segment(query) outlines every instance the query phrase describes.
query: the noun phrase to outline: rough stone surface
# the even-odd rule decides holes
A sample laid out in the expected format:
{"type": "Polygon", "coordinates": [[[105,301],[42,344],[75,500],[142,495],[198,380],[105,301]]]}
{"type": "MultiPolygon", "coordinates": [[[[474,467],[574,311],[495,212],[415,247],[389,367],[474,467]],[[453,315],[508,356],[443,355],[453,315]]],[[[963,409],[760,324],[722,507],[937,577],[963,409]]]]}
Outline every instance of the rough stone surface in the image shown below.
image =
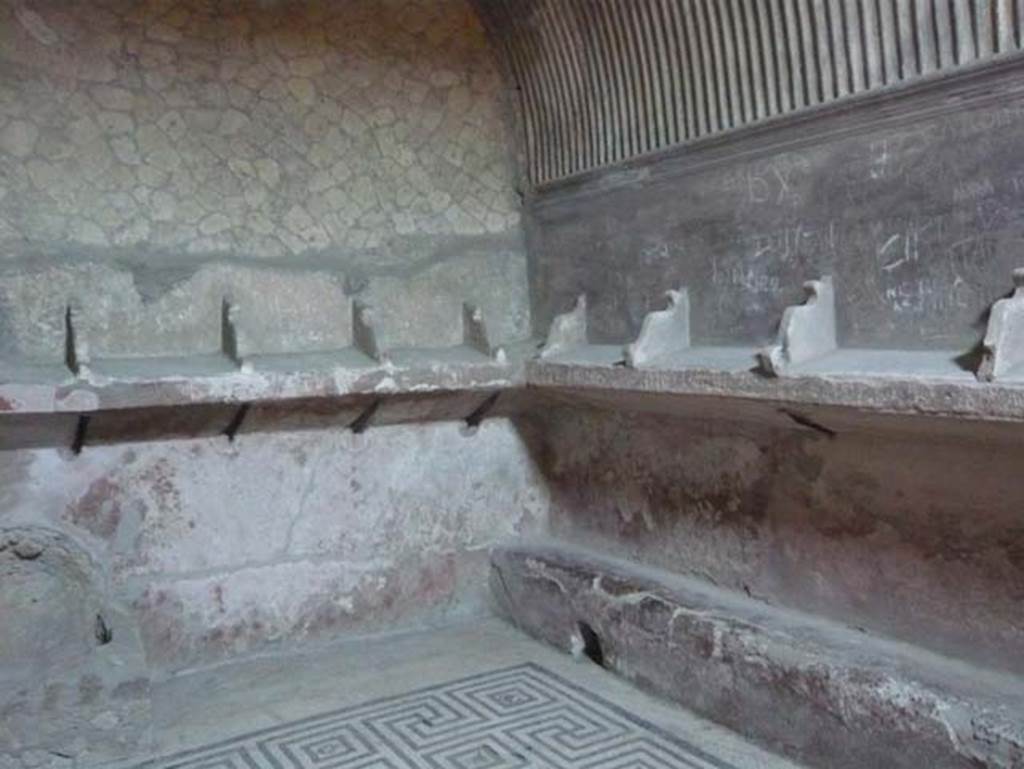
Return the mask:
{"type": "Polygon", "coordinates": [[[1023,460],[1013,425],[1001,431],[953,430],[947,425],[914,431],[838,421],[832,414],[804,416],[775,410],[736,412],[730,405],[704,401],[689,418],[655,413],[546,408],[534,418],[522,417],[521,426],[551,494],[551,530],[561,538],[652,566],[708,579],[713,583],[994,668],[1024,673],[1019,650],[1024,639],[1019,597],[1024,587],[1022,489],[1016,469],[1023,460]]]}
{"type": "Polygon", "coordinates": [[[1019,58],[1000,69],[933,81],[914,91],[765,126],[646,158],[540,191],[530,199],[526,214],[534,266],[531,277],[537,335],[583,291],[591,302],[591,342],[623,344],[634,340],[646,313],[661,306],[663,292],[681,284],[690,288],[694,345],[766,345],[771,343],[785,308],[801,302],[801,283],[827,274],[835,277],[840,347],[972,350],[984,333],[983,315],[1007,290],[1007,277],[1019,264],[1021,176],[1024,170],[1018,130],[1023,119],[1019,58]]]}
{"type": "Polygon", "coordinates": [[[853,769],[870,766],[1016,769],[1024,765],[1024,686],[1019,679],[998,675],[870,636],[862,632],[770,606],[696,580],[685,580],[577,551],[548,546],[501,548],[492,555],[492,586],[511,620],[524,630],[567,651],[588,649],[593,659],[599,644],[601,662],[639,685],[738,730],[776,750],[818,766],[853,769]]]}
{"type": "Polygon", "coordinates": [[[375,323],[383,343],[392,347],[438,347],[462,343],[462,302],[473,301],[486,313],[489,328],[499,341],[518,341],[530,333],[525,259],[513,249],[473,248],[456,257],[354,281],[338,269],[312,268],[297,269],[220,262],[206,265],[121,268],[98,262],[9,266],[0,272],[0,357],[62,364],[65,358],[65,310],[75,304],[76,340],[87,343],[92,359],[204,355],[222,351],[222,304],[228,299],[235,308],[243,354],[297,354],[352,347],[352,299],[375,306],[375,323]]]}
{"type": "MultiPolygon", "coordinates": [[[[6,760],[16,767],[71,767],[73,759],[104,762],[124,758],[146,748],[150,723],[150,678],[135,620],[110,590],[104,569],[73,537],[46,523],[8,526],[9,516],[0,513],[0,614],[4,619],[0,624],[0,766],[6,760]]],[[[13,480],[25,466],[4,456],[5,480],[13,480]]]]}
{"type": "Polygon", "coordinates": [[[37,679],[56,666],[80,663],[97,645],[94,628],[96,617],[102,613],[102,605],[94,567],[86,556],[53,532],[28,528],[4,530],[0,546],[0,586],[0,615],[8,619],[0,625],[0,658],[7,662],[0,671],[4,680],[15,683],[37,679]]]}
{"type": "Polygon", "coordinates": [[[222,437],[131,446],[89,447],[77,458],[52,450],[0,453],[7,480],[0,524],[29,522],[71,532],[109,566],[113,593],[133,607],[150,665],[162,669],[183,667],[303,641],[325,641],[340,634],[412,626],[485,611],[484,550],[494,543],[543,529],[546,496],[523,444],[507,419],[492,419],[469,431],[458,423],[370,428],[362,434],[336,430],[240,434],[232,444],[222,437]]]}

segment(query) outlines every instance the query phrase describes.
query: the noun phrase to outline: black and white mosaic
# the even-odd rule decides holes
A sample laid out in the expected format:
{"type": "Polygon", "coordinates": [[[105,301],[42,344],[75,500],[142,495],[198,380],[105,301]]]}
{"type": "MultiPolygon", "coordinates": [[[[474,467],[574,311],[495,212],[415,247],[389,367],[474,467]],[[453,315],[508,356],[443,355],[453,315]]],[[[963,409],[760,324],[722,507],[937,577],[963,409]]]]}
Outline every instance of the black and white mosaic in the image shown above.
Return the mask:
{"type": "Polygon", "coordinates": [[[736,769],[728,764],[535,665],[529,664],[479,675],[280,726],[206,748],[143,764],[140,769],[736,769]]]}

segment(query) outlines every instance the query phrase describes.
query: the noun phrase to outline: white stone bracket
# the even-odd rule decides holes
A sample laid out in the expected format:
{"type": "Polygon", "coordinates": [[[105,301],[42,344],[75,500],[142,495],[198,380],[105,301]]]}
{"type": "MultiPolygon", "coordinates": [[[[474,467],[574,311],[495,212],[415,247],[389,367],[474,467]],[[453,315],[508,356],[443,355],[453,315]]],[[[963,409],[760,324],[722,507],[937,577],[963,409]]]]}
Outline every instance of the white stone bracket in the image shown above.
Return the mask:
{"type": "Polygon", "coordinates": [[[253,372],[253,366],[246,356],[246,352],[250,348],[240,322],[240,307],[225,296],[222,301],[221,324],[221,353],[236,365],[239,371],[249,373],[253,372]]]}
{"type": "Polygon", "coordinates": [[[1024,365],[1024,269],[1017,269],[1013,271],[1014,291],[1010,297],[996,301],[991,310],[987,329],[983,342],[983,356],[976,376],[980,381],[990,382],[1006,377],[1012,370],[1024,365]]]}
{"type": "Polygon", "coordinates": [[[691,347],[690,322],[690,303],[688,289],[684,287],[677,290],[667,291],[668,303],[667,309],[651,312],[645,317],[640,333],[636,341],[626,346],[624,351],[626,367],[637,369],[643,368],[656,358],[684,351],[691,347]]]}
{"type": "Polygon", "coordinates": [[[65,363],[67,367],[76,377],[83,378],[88,377],[91,360],[89,343],[84,314],[78,300],[71,300],[65,308],[65,326],[64,349],[65,363]]]}
{"type": "Polygon", "coordinates": [[[503,347],[493,345],[490,340],[483,311],[477,306],[468,302],[463,304],[462,318],[463,326],[463,345],[475,350],[500,363],[504,363],[507,358],[503,347]]]}
{"type": "Polygon", "coordinates": [[[547,338],[539,353],[540,359],[548,359],[587,345],[588,339],[587,304],[586,296],[582,294],[577,299],[575,306],[570,312],[556,316],[552,322],[547,338]]]}
{"type": "Polygon", "coordinates": [[[359,301],[354,301],[352,305],[353,315],[352,321],[353,341],[354,347],[362,353],[378,363],[385,364],[389,362],[389,356],[380,343],[376,330],[374,314],[372,308],[359,301]]]}
{"type": "Polygon", "coordinates": [[[785,376],[791,368],[829,353],[837,349],[835,297],[832,277],[826,276],[818,280],[807,281],[804,285],[806,299],[803,305],[788,307],[784,312],[776,343],[759,352],[758,356],[765,373],[774,376],[785,376]]]}

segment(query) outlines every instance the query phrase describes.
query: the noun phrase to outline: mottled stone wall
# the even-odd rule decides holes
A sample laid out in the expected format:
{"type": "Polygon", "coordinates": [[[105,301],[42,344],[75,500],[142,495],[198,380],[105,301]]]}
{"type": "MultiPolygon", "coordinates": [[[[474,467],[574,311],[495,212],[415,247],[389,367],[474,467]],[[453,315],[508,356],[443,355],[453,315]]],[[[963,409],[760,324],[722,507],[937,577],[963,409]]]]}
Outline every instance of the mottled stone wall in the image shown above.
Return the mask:
{"type": "Polygon", "coordinates": [[[1018,471],[1024,458],[1014,426],[901,425],[881,419],[871,429],[846,429],[832,417],[818,417],[834,434],[788,425],[789,418],[766,408],[759,418],[729,415],[730,407],[724,404],[703,419],[625,412],[549,409],[542,420],[525,422],[525,434],[552,496],[551,527],[558,538],[640,563],[690,575],[767,602],[815,613],[848,626],[908,641],[992,668],[1022,672],[1020,649],[1024,636],[1019,600],[1024,593],[1024,492],[1018,471]]]}
{"type": "Polygon", "coordinates": [[[133,252],[284,258],[307,254],[405,264],[430,238],[499,235],[517,230],[518,218],[498,75],[475,17],[463,0],[378,0],[286,2],[184,0],[1,1],[0,6],[0,256],[16,257],[43,252],[78,255],[110,247],[133,252]]]}
{"type": "MultiPolygon", "coordinates": [[[[104,568],[112,600],[122,603],[141,633],[148,664],[157,669],[178,668],[308,641],[326,642],[346,634],[391,631],[478,614],[486,609],[486,548],[543,529],[546,506],[545,491],[525,448],[509,422],[496,418],[469,432],[460,422],[373,428],[362,434],[325,430],[240,435],[232,444],[223,438],[88,448],[78,457],[56,450],[0,452],[0,530],[32,525],[63,532],[104,568]]],[[[112,629],[127,634],[131,626],[112,629]]]]}
{"type": "Polygon", "coordinates": [[[79,457],[63,450],[0,451],[0,614],[0,739],[0,766],[20,768],[109,765],[122,758],[149,754],[150,681],[171,671],[261,652],[281,651],[359,636],[408,631],[489,613],[487,562],[491,545],[541,533],[545,526],[546,495],[524,445],[508,420],[492,419],[471,430],[461,422],[372,427],[362,434],[328,429],[241,434],[231,443],[225,437],[86,448],[79,457]]]}
{"type": "MultiPolygon", "coordinates": [[[[145,740],[150,718],[150,681],[135,622],[109,596],[105,569],[73,537],[49,527],[30,525],[7,527],[0,522],[0,643],[0,766],[9,769],[21,766],[48,769],[69,768],[72,754],[100,763],[119,758],[145,740]]],[[[8,465],[0,458],[0,479],[9,480],[8,465]]]]}

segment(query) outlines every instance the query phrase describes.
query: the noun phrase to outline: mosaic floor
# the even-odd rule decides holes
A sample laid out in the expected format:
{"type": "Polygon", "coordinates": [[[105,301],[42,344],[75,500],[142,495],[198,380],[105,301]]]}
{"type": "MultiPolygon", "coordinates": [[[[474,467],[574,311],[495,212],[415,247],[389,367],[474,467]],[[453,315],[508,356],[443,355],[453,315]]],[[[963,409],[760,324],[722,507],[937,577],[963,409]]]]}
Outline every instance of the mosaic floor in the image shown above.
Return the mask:
{"type": "Polygon", "coordinates": [[[251,733],[246,736],[140,765],[139,769],[678,769],[737,769],[735,765],[709,754],[536,664],[527,663],[453,681],[251,733]]]}
{"type": "Polygon", "coordinates": [[[351,640],[296,653],[270,654],[175,674],[152,684],[152,741],[131,759],[95,754],[81,769],[476,769],[803,769],[736,734],[672,704],[646,695],[627,680],[585,660],[533,640],[498,618],[473,618],[441,628],[351,640]]]}

